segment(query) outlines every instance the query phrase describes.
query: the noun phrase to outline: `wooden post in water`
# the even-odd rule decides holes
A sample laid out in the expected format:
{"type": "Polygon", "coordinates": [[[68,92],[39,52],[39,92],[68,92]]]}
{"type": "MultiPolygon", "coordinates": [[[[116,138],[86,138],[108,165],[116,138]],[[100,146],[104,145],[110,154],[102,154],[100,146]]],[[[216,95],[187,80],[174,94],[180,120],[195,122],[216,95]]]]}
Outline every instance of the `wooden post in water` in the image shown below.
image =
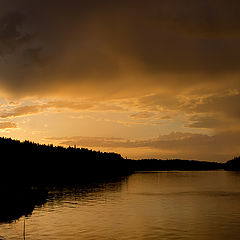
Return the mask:
{"type": "Polygon", "coordinates": [[[26,230],[25,217],[24,219],[24,223],[23,236],[23,240],[26,240],[26,230]]]}

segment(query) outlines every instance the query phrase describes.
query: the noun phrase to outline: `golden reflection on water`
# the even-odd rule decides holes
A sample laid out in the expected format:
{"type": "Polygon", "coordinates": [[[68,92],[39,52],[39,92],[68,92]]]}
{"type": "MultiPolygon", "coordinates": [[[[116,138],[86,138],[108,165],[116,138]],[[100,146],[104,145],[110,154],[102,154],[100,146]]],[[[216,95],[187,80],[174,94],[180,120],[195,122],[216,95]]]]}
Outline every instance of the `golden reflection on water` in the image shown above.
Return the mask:
{"type": "MultiPolygon", "coordinates": [[[[42,207],[37,207],[26,221],[26,227],[27,239],[35,240],[49,239],[69,240],[86,239],[207,239],[236,239],[240,234],[240,174],[232,172],[218,171],[208,172],[164,172],[138,173],[118,181],[113,181],[85,186],[69,186],[62,188],[51,189],[47,203],[42,207]]],[[[0,225],[0,234],[7,239],[22,239],[23,217],[14,223],[0,225]]]]}

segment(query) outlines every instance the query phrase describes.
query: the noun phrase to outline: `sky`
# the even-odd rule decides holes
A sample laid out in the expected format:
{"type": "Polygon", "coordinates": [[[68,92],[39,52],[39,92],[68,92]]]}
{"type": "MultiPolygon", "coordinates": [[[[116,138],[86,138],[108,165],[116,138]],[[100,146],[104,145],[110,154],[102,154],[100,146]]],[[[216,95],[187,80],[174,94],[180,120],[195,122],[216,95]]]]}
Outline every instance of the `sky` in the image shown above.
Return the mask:
{"type": "Polygon", "coordinates": [[[146,1],[140,0],[81,0],[0,0],[0,136],[49,144],[84,147],[96,150],[118,152],[124,157],[136,159],[149,158],[169,159],[174,158],[219,161],[225,161],[240,154],[240,3],[236,0],[223,1],[207,0],[150,0],[146,1]]]}

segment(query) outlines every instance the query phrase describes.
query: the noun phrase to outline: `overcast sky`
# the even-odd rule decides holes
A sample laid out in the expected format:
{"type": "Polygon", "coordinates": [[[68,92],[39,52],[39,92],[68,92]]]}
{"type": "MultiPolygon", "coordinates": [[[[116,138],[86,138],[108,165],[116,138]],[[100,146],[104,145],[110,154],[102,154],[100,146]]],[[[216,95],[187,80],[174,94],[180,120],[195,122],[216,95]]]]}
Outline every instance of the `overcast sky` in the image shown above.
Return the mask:
{"type": "Polygon", "coordinates": [[[148,0],[114,0],[81,0],[0,0],[0,130],[2,136],[32,140],[38,142],[80,146],[105,151],[114,151],[130,158],[177,158],[222,161],[228,160],[240,153],[240,5],[238,0],[225,1],[221,0],[164,0],[160,1],[148,0]]]}

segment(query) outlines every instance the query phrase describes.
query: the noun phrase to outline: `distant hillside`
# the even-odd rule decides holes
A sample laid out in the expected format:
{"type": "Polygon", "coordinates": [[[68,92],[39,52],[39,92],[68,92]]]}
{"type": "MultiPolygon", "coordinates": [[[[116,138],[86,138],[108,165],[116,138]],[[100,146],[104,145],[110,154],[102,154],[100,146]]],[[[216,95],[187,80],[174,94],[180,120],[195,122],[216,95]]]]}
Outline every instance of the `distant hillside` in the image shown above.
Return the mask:
{"type": "Polygon", "coordinates": [[[177,170],[181,171],[181,170],[185,171],[192,170],[190,171],[203,170],[214,170],[221,169],[225,168],[223,163],[211,162],[204,161],[188,160],[175,159],[169,160],[148,159],[142,159],[144,160],[138,160],[134,161],[134,169],[138,171],[162,171],[173,170],[177,170]]]}
{"type": "Polygon", "coordinates": [[[225,170],[229,170],[240,171],[240,157],[236,157],[233,159],[228,161],[224,164],[224,168],[225,170]]]}

